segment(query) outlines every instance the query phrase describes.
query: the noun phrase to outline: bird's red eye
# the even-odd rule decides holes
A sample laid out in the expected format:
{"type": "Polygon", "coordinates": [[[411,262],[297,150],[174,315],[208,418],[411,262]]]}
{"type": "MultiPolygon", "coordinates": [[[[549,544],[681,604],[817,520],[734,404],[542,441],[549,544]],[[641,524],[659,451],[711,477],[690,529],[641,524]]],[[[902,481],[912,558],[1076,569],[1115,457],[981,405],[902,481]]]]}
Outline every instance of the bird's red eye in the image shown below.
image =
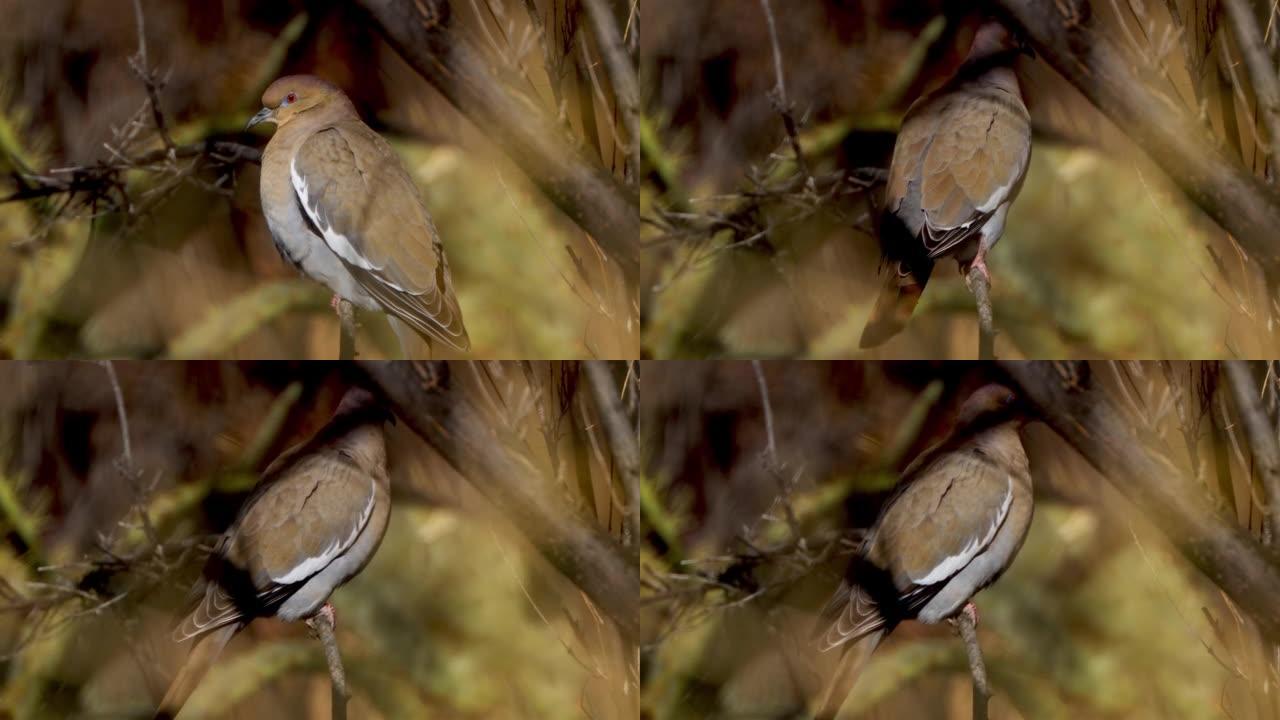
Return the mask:
{"type": "Polygon", "coordinates": [[[286,95],[285,104],[291,104],[296,101],[297,97],[295,93],[290,93],[286,95]]]}

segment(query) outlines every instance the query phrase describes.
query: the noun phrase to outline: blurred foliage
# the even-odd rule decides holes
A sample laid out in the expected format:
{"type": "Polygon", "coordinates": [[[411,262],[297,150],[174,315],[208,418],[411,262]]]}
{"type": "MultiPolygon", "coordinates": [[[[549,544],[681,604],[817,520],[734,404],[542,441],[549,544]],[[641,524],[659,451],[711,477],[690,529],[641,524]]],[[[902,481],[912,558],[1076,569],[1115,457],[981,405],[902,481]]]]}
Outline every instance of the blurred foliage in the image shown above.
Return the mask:
{"type": "MultiPolygon", "coordinates": [[[[639,330],[638,309],[590,239],[539,192],[481,128],[475,127],[407,67],[353,4],[301,1],[180,3],[144,0],[149,61],[163,79],[160,101],[175,143],[227,140],[262,148],[268,135],[241,130],[268,82],[284,74],[315,73],[347,89],[363,118],[392,141],[420,188],[446,247],[474,356],[510,358],[635,357],[639,330]]],[[[94,201],[90,193],[0,204],[0,356],[336,358],[339,323],[321,298],[328,291],[310,280],[314,292],[285,286],[299,277],[276,253],[260,211],[256,167],[245,162],[228,168],[184,159],[126,172],[122,191],[94,201]]],[[[143,83],[129,67],[139,41],[130,2],[120,2],[119,12],[102,13],[97,0],[0,1],[0,112],[0,198],[19,187],[12,172],[36,172],[115,159],[105,144],[139,153],[163,147],[152,127],[143,83]]],[[[455,7],[453,22],[537,98],[553,97],[546,61],[559,58],[559,69],[571,79],[579,56],[577,11],[559,3],[485,0],[489,9],[455,7]],[[544,42],[525,10],[531,7],[555,34],[544,42]]],[[[618,151],[605,127],[593,138],[581,128],[593,96],[574,92],[559,106],[566,125],[602,154],[618,151]]],[[[356,347],[363,358],[396,357],[400,352],[382,315],[368,314],[356,347]]]]}
{"type": "MultiPolygon", "coordinates": [[[[116,362],[131,438],[132,465],[125,460],[117,408],[104,368],[94,363],[0,363],[0,452],[0,627],[0,713],[12,718],[148,717],[188,650],[169,636],[214,536],[229,523],[267,462],[323,425],[346,388],[361,378],[355,366],[336,363],[116,362]]],[[[571,582],[557,572],[486,499],[403,424],[387,429],[394,506],[389,531],[365,572],[334,594],[338,637],[353,695],[352,718],[634,718],[638,678],[635,655],[571,582]]],[[[500,437],[537,472],[559,474],[566,512],[579,514],[623,541],[622,512],[608,500],[615,475],[588,391],[580,392],[574,363],[454,363],[451,378],[481,396],[500,437]]],[[[259,619],[234,640],[194,695],[182,717],[329,718],[329,679],[319,644],[302,625],[259,619]]]]}
{"type": "MultiPolygon", "coordinates": [[[[783,486],[762,459],[768,439],[759,392],[749,362],[647,363],[641,422],[650,496],[643,515],[642,614],[645,629],[643,714],[656,720],[687,718],[803,718],[801,699],[835,659],[818,652],[812,640],[817,615],[844,574],[847,558],[888,494],[882,482],[947,432],[959,403],[977,386],[1001,378],[995,366],[972,363],[852,363],[764,362],[783,486]],[[807,522],[804,507],[823,492],[840,497],[807,522]],[[787,503],[800,519],[800,537],[790,534],[787,503]]],[[[977,596],[980,638],[995,693],[991,718],[1280,718],[1274,695],[1275,661],[1254,654],[1270,651],[1224,597],[1135,508],[1045,426],[1032,423],[1023,432],[1034,480],[1037,506],[1030,533],[1014,563],[1000,580],[977,596]]],[[[841,714],[841,718],[971,718],[969,672],[963,646],[948,626],[901,625],[865,666],[841,714]]],[[[1216,372],[1212,363],[1128,364],[1106,373],[1101,362],[1097,374],[1159,444],[1150,448],[1185,468],[1192,467],[1183,444],[1183,428],[1209,458],[1216,372]]],[[[1228,459],[1238,499],[1250,492],[1250,466],[1243,457],[1228,459]]],[[[1275,412],[1275,382],[1267,376],[1268,409],[1275,412]]]]}

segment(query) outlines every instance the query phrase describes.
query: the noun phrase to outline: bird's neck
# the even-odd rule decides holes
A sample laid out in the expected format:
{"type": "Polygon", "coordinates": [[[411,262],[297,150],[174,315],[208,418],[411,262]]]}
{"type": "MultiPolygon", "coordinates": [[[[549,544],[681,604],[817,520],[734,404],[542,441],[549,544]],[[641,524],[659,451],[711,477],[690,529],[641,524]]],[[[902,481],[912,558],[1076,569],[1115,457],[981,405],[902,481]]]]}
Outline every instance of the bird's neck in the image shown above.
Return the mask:
{"type": "Polygon", "coordinates": [[[1018,432],[1022,424],[1019,420],[1007,420],[976,433],[968,440],[971,445],[1004,467],[1023,470],[1024,474],[1029,468],[1029,462],[1018,432]]]}
{"type": "Polygon", "coordinates": [[[376,423],[367,423],[355,427],[343,435],[336,443],[337,448],[354,458],[361,467],[370,468],[386,467],[386,451],[385,438],[381,425],[376,423]]]}

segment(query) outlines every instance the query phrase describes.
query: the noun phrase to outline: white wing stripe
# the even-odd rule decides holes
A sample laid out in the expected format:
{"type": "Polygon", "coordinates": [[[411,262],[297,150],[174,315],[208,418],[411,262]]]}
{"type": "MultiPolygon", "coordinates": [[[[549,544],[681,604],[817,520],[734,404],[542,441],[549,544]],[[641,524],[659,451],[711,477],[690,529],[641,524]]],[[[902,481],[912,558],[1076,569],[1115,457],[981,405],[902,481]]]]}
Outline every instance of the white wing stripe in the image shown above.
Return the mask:
{"type": "Polygon", "coordinates": [[[1008,514],[1013,497],[1013,477],[1007,476],[1007,490],[1001,506],[984,536],[971,538],[968,544],[957,554],[947,557],[923,578],[911,578],[916,585],[930,585],[946,580],[965,567],[981,549],[985,548],[991,541],[1008,514]]]}
{"type": "Polygon", "coordinates": [[[317,556],[308,558],[283,576],[271,578],[275,583],[283,585],[300,582],[309,578],[324,569],[342,552],[351,546],[370,518],[373,510],[376,498],[376,487],[371,487],[369,499],[362,511],[358,521],[353,527],[348,537],[341,541],[336,538],[317,556]]]}
{"type": "Polygon", "coordinates": [[[296,170],[296,157],[290,162],[290,173],[291,181],[303,210],[316,228],[320,229],[325,243],[333,252],[347,262],[370,272],[377,273],[379,281],[401,292],[409,292],[381,275],[380,268],[376,267],[357,251],[346,236],[333,230],[329,222],[318,213],[309,201],[308,182],[296,170]]]}

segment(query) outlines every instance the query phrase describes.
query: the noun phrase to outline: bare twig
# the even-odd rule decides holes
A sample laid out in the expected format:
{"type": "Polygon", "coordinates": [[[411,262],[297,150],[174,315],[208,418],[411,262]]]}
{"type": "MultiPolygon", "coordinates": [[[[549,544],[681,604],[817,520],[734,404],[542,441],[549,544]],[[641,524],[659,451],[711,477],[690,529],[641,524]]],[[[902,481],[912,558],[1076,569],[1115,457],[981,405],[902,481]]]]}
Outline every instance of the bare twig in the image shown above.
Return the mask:
{"type": "Polygon", "coordinates": [[[149,66],[145,34],[145,15],[142,9],[141,0],[133,0],[137,28],[139,48],[137,54],[130,63],[132,67],[142,80],[147,92],[153,120],[156,129],[167,149],[171,154],[175,148],[175,144],[170,135],[159,100],[159,94],[160,84],[155,74],[149,66]]]}
{"type": "Polygon", "coordinates": [[[340,345],[339,360],[353,360],[357,356],[355,345],[357,328],[353,304],[344,298],[338,300],[337,311],[340,322],[340,345]]]}
{"type": "Polygon", "coordinates": [[[1223,0],[1223,5],[1230,20],[1238,46],[1248,69],[1258,103],[1258,110],[1267,129],[1268,141],[1266,146],[1273,172],[1280,172],[1280,80],[1266,48],[1250,3],[1245,0],[1223,0]]]}
{"type": "Polygon", "coordinates": [[[772,98],[775,108],[780,114],[801,175],[807,178],[810,174],[798,137],[797,125],[792,114],[792,108],[787,98],[781,50],[775,20],[769,0],[759,0],[763,12],[765,16],[772,48],[776,80],[772,98]]]}
{"type": "Polygon", "coordinates": [[[989,278],[976,267],[971,267],[967,276],[968,286],[973,295],[976,302],[979,326],[979,359],[986,360],[995,358],[994,349],[995,333],[990,295],[990,287],[989,278]]]}
{"type": "Polygon", "coordinates": [[[347,716],[347,704],[349,696],[344,669],[334,629],[334,620],[331,608],[327,606],[306,621],[323,645],[325,657],[331,679],[331,717],[335,720],[345,720],[347,716]]]}
{"type": "Polygon", "coordinates": [[[954,625],[964,644],[973,681],[972,710],[972,720],[988,720],[988,706],[991,694],[984,660],[977,635],[975,614],[966,607],[954,620],[954,625]]]}
{"type": "Polygon", "coordinates": [[[124,461],[132,471],[133,465],[133,460],[128,419],[121,387],[112,361],[106,360],[100,362],[108,376],[114,396],[118,418],[121,428],[124,461]]]}
{"type": "Polygon", "coordinates": [[[1232,389],[1237,409],[1243,422],[1245,433],[1266,493],[1265,503],[1267,523],[1272,533],[1280,532],[1280,444],[1261,401],[1261,395],[1248,365],[1242,360],[1224,362],[1226,374],[1232,389]]]}
{"type": "Polygon", "coordinates": [[[759,390],[767,437],[767,443],[765,452],[770,462],[776,467],[778,466],[777,454],[772,412],[767,383],[764,377],[762,367],[759,360],[752,360],[751,362],[759,390]]]}

